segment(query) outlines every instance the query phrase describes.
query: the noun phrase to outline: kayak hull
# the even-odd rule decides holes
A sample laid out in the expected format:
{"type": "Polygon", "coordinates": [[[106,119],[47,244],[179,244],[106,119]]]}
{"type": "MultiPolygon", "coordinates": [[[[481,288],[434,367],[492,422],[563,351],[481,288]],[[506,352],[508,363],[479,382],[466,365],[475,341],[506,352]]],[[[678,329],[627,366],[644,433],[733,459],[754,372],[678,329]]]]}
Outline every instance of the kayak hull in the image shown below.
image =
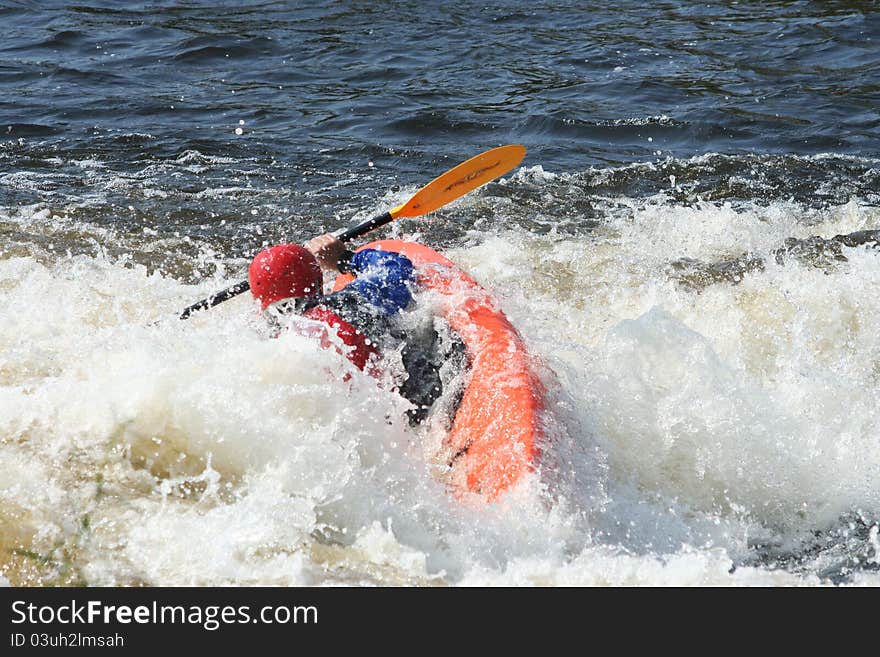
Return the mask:
{"type": "MultiPolygon", "coordinates": [[[[494,501],[537,467],[541,434],[541,415],[544,404],[544,389],[533,370],[530,358],[521,337],[489,294],[473,279],[447,258],[420,244],[395,240],[382,240],[361,247],[398,252],[408,257],[417,269],[419,284],[435,292],[440,300],[440,311],[464,343],[470,363],[469,377],[451,428],[446,437],[443,448],[451,474],[451,486],[460,492],[476,493],[494,501]]],[[[334,289],[339,289],[351,280],[351,276],[339,275],[334,289]]]]}

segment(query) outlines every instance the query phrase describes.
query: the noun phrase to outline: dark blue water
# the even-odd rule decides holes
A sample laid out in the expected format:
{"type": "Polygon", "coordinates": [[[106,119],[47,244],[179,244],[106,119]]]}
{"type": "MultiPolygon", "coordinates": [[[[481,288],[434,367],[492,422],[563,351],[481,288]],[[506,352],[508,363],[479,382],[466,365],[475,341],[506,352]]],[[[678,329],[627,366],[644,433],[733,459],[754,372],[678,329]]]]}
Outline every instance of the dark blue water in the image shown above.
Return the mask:
{"type": "MultiPolygon", "coordinates": [[[[97,159],[122,176],[137,174],[150,162],[171,166],[156,182],[175,196],[226,183],[276,193],[292,203],[302,191],[318,193],[309,203],[345,207],[398,182],[415,184],[472,154],[502,143],[521,142],[530,149],[527,162],[551,171],[582,172],[591,167],[658,161],[663,171],[653,176],[618,176],[598,190],[632,195],[655,192],[677,168],[666,161],[708,153],[735,155],[716,171],[695,169],[694,176],[710,197],[751,196],[750,190],[725,189],[724,177],[759,165],[760,176],[778,181],[759,190],[764,196],[811,198],[819,180],[833,175],[841,184],[830,197],[874,194],[878,182],[873,168],[845,158],[817,164],[790,157],[826,154],[873,158],[880,150],[880,10],[875,2],[619,2],[491,2],[487,3],[349,2],[292,3],[118,2],[5,2],[0,5],[4,36],[0,50],[0,171],[56,173],[36,190],[2,186],[7,204],[83,195],[90,185],[65,166],[72,159],[97,159]],[[195,177],[173,165],[187,151],[235,159],[239,166],[215,167],[195,177]],[[334,190],[334,182],[352,172],[363,175],[355,183],[334,190]]],[[[221,209],[235,215],[234,203],[221,209]]]]}
{"type": "Polygon", "coordinates": [[[649,159],[656,150],[678,157],[707,152],[870,155],[878,152],[878,93],[880,19],[875,2],[626,2],[620,3],[564,2],[416,3],[324,2],[306,8],[297,3],[106,2],[89,4],[4,2],[2,59],[5,139],[39,138],[66,148],[119,150],[121,155],[134,155],[123,134],[143,133],[140,151],[156,156],[174,154],[184,145],[226,154],[249,151],[291,162],[299,157],[358,166],[366,155],[396,169],[408,157],[457,157],[490,144],[522,140],[545,166],[566,168],[649,159]],[[239,120],[246,120],[248,139],[235,139],[231,133],[239,120]]]}
{"type": "MultiPolygon", "coordinates": [[[[399,204],[410,193],[456,163],[502,143],[522,143],[528,151],[522,170],[429,217],[398,222],[436,248],[475,249],[539,356],[576,370],[600,373],[605,340],[634,330],[634,354],[626,363],[651,393],[629,411],[629,396],[572,376],[566,392],[591,427],[609,415],[603,447],[614,472],[586,544],[614,535],[611,546],[649,554],[679,540],[658,518],[681,502],[726,522],[742,512],[762,528],[742,540],[718,541],[734,564],[787,569],[844,582],[854,572],[876,573],[876,497],[867,482],[878,467],[875,409],[864,399],[877,389],[875,262],[859,250],[849,270],[840,249],[825,258],[788,256],[773,270],[775,248],[794,233],[806,241],[813,228],[824,236],[880,229],[880,2],[830,1],[486,2],[0,2],[0,320],[7,325],[32,289],[59,304],[68,319],[35,332],[33,355],[9,330],[19,358],[0,359],[0,381],[31,386],[37,370],[56,373],[55,355],[82,339],[51,342],[72,325],[84,341],[105,298],[133,313],[127,339],[144,341],[141,327],[156,316],[175,313],[213,287],[242,278],[249,258],[266,243],[297,241],[399,204]],[[632,436],[650,435],[654,418],[673,418],[644,444],[695,444],[672,472],[702,469],[677,487],[651,453],[628,462],[632,436]],[[745,475],[725,460],[722,439],[771,435],[754,443],[753,470],[780,472],[777,515],[744,465],[745,475]],[[825,468],[803,455],[835,456],[837,431],[857,447],[838,462],[862,468],[861,489],[846,492],[845,477],[820,477],[825,468]],[[791,530],[801,504],[826,510],[830,519],[791,530]],[[710,273],[683,292],[667,264],[710,273]],[[701,404],[716,411],[716,433],[707,432],[704,446],[691,436],[699,434],[701,404]],[[827,403],[827,430],[782,421],[810,416],[827,403]],[[765,390],[786,401],[770,411],[740,390],[765,390]],[[649,312],[655,305],[682,321],[679,334],[649,312]],[[686,368],[679,362],[714,346],[719,356],[686,368]],[[178,286],[157,292],[133,266],[178,286]],[[765,272],[745,293],[739,285],[745,271],[765,272]],[[82,275],[84,289],[67,294],[62,283],[82,275]],[[668,380],[677,380],[694,398],[678,395],[668,380]],[[630,508],[629,487],[646,497],[630,508]],[[662,498],[655,518],[643,510],[662,498]],[[638,364],[657,361],[640,379],[638,364]],[[814,278],[816,264],[834,279],[814,278]]],[[[101,390],[101,357],[84,357],[85,377],[101,390]]]]}

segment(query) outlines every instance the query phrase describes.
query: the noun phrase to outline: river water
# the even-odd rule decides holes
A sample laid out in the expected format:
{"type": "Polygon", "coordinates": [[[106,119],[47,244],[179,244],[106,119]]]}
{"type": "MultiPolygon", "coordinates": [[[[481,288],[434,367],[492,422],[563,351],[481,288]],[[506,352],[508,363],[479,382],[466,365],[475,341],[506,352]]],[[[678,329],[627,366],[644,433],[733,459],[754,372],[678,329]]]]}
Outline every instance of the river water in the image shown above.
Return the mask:
{"type": "Polygon", "coordinates": [[[0,427],[0,579],[13,584],[769,585],[880,584],[880,257],[874,232],[880,225],[880,8],[874,1],[453,2],[40,2],[0,0],[0,427]],[[431,178],[472,155],[507,142],[529,148],[521,168],[426,218],[399,220],[382,232],[439,248],[492,291],[535,355],[548,388],[551,432],[540,471],[495,505],[456,499],[433,476],[424,452],[435,436],[408,428],[402,400],[357,373],[342,385],[347,364],[300,335],[267,340],[247,294],[182,323],[173,317],[187,305],[240,279],[259,248],[336,229],[400,204],[431,178]]]}

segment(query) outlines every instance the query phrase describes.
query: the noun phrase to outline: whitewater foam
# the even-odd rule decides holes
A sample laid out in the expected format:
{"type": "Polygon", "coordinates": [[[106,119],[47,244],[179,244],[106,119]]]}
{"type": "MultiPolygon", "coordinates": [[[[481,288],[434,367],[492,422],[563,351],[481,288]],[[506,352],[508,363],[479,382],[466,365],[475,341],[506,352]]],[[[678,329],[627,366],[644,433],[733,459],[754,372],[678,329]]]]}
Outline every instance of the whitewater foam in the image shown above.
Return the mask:
{"type": "MultiPolygon", "coordinates": [[[[813,585],[826,582],[805,566],[782,571],[760,563],[764,553],[796,555],[806,541],[858,512],[865,525],[864,552],[875,560],[880,466],[880,353],[874,330],[880,319],[880,258],[867,248],[845,249],[847,261],[828,271],[791,260],[694,292],[668,277],[667,262],[683,255],[708,261],[744,248],[768,254],[782,236],[848,232],[875,224],[877,210],[854,203],[821,212],[787,204],[748,208],[706,203],[684,208],[654,199],[611,214],[590,234],[578,237],[510,231],[476,234],[448,254],[492,291],[538,356],[550,396],[550,436],[542,469],[495,506],[448,494],[436,465],[424,456],[425,435],[408,428],[405,402],[336,354],[293,332],[268,341],[250,300],[244,296],[180,323],[171,313],[229,283],[221,272],[199,285],[187,285],[125,259],[99,253],[41,258],[23,254],[0,261],[3,308],[0,330],[0,543],[7,548],[3,571],[12,583],[170,584],[606,584],[813,585]]],[[[41,209],[8,218],[50,228],[63,222],[41,209]]],[[[853,584],[876,585],[876,573],[865,569],[852,577],[853,584]]]]}

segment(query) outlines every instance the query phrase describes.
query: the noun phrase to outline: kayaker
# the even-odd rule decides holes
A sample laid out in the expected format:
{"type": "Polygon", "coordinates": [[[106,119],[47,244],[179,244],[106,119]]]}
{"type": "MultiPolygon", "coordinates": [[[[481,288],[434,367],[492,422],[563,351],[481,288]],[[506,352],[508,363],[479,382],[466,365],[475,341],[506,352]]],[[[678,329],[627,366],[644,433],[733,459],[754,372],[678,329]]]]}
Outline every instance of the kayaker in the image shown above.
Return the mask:
{"type": "MultiPolygon", "coordinates": [[[[344,355],[360,369],[375,373],[383,353],[399,350],[406,378],[396,387],[399,393],[414,405],[408,413],[411,424],[418,424],[424,420],[443,389],[440,370],[444,363],[456,357],[463,363],[464,351],[460,341],[453,339],[442,341],[433,326],[414,331],[411,326],[404,326],[403,311],[413,306],[413,292],[417,287],[414,267],[409,258],[395,252],[366,249],[353,253],[330,233],[311,240],[304,245],[282,244],[265,249],[254,258],[249,269],[250,290],[270,319],[280,328],[282,316],[295,313],[327,325],[347,348],[344,355]],[[353,281],[337,292],[323,295],[323,270],[333,273],[346,272],[355,276],[353,281]]],[[[325,333],[321,339],[324,347],[332,346],[325,333]]]]}

